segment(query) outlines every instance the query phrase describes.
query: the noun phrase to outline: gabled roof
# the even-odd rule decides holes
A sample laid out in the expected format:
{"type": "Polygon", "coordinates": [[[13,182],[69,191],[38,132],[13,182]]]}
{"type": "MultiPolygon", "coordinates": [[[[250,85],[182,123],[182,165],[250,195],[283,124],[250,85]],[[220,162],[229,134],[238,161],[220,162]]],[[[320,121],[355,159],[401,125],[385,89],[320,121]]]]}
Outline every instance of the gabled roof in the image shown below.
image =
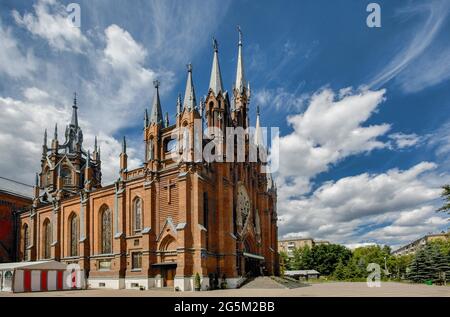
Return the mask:
{"type": "Polygon", "coordinates": [[[4,192],[9,194],[31,199],[33,196],[33,186],[16,181],[13,180],[8,178],[2,177],[0,175],[0,192],[4,192]]]}

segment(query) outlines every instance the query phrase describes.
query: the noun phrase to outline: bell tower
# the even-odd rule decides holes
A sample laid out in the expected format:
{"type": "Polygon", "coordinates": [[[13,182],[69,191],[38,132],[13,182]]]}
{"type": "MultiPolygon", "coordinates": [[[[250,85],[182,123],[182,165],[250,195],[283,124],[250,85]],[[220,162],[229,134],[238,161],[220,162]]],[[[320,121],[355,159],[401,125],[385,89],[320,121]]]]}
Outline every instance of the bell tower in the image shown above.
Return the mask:
{"type": "Polygon", "coordinates": [[[51,199],[51,197],[65,197],[77,194],[85,187],[85,183],[89,183],[89,188],[97,188],[101,187],[101,169],[100,152],[97,148],[97,139],[95,139],[95,147],[92,157],[89,151],[86,151],[83,147],[83,134],[78,121],[78,106],[76,93],[74,95],[71,120],[66,127],[65,132],[65,139],[64,143],[60,144],[58,138],[58,129],[56,124],[55,127],[54,136],[49,149],[47,146],[47,129],[44,133],[44,140],[42,148],[41,169],[39,177],[39,186],[42,190],[40,195],[43,200],[51,199]],[[90,168],[90,172],[86,173],[86,168],[90,168]]]}

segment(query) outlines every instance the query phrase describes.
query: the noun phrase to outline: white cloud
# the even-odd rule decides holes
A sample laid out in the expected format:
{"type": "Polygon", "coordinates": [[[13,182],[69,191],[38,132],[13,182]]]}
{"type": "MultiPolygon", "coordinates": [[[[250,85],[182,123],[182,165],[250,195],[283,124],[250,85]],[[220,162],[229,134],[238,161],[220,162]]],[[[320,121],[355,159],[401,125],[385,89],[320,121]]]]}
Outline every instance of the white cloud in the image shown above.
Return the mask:
{"type": "Polygon", "coordinates": [[[2,26],[1,20],[0,23],[0,74],[3,73],[15,79],[28,77],[35,71],[36,71],[39,63],[31,50],[24,52],[19,46],[17,39],[13,35],[11,29],[2,26]]]}
{"type": "Polygon", "coordinates": [[[306,102],[310,96],[305,93],[299,95],[292,93],[281,87],[276,89],[262,89],[255,92],[253,97],[256,104],[265,107],[269,107],[273,108],[278,111],[292,112],[293,111],[297,112],[303,110],[305,106],[306,102]]]}
{"type": "Polygon", "coordinates": [[[81,53],[90,45],[89,41],[82,33],[79,27],[75,27],[67,17],[66,7],[55,0],[40,0],[33,6],[36,14],[30,13],[25,13],[22,17],[16,9],[12,13],[15,20],[18,25],[23,27],[33,34],[41,38],[45,39],[52,48],[58,51],[71,51],[81,53]]]}
{"type": "Polygon", "coordinates": [[[422,138],[416,134],[412,133],[413,134],[407,134],[399,132],[400,133],[394,133],[389,135],[389,137],[393,142],[392,146],[397,149],[401,149],[418,145],[421,142],[422,138]]]}
{"type": "Polygon", "coordinates": [[[135,41],[129,33],[118,26],[114,24],[108,27],[105,32],[107,44],[104,50],[104,54],[110,64],[115,68],[121,68],[134,70],[138,66],[143,64],[147,54],[146,49],[141,45],[135,41]]]}
{"type": "Polygon", "coordinates": [[[278,209],[281,220],[280,225],[282,235],[288,234],[293,235],[299,231],[315,238],[325,239],[343,243],[358,243],[379,242],[388,244],[409,238],[401,235],[418,235],[424,232],[437,230],[447,223],[444,215],[436,214],[435,200],[440,196],[440,188],[430,186],[422,177],[437,167],[434,163],[422,162],[406,170],[393,169],[381,174],[370,174],[366,173],[354,176],[345,177],[334,182],[327,182],[315,190],[311,195],[285,201],[280,201],[278,209]]]}
{"type": "MultiPolygon", "coordinates": [[[[411,65],[417,69],[417,63],[411,64],[429,48],[441,30],[449,13],[449,2],[444,0],[438,1],[430,1],[422,3],[419,5],[415,4],[414,7],[405,8],[402,13],[407,13],[411,15],[416,15],[425,14],[425,22],[411,32],[413,38],[407,43],[401,44],[402,49],[381,71],[376,74],[369,85],[369,87],[380,87],[398,75],[411,65]]],[[[442,79],[448,78],[447,74],[441,73],[445,76],[436,76],[436,72],[432,74],[434,72],[421,67],[428,75],[425,75],[424,80],[417,80],[410,76],[404,76],[398,79],[404,82],[403,86],[406,91],[414,91],[420,89],[433,83],[430,82],[427,84],[423,81],[431,78],[435,84],[442,79]],[[412,78],[412,84],[408,83],[412,78]]],[[[433,69],[437,70],[440,66],[436,59],[433,63],[433,69]]],[[[420,71],[415,73],[421,77],[425,74],[420,71]]],[[[444,65],[446,69],[448,65],[444,65]]]]}
{"type": "Polygon", "coordinates": [[[390,129],[390,124],[383,124],[367,126],[362,126],[375,111],[384,99],[385,90],[373,91],[366,90],[347,95],[337,100],[335,94],[327,88],[311,97],[307,109],[302,113],[288,117],[288,122],[294,131],[278,140],[279,152],[279,157],[283,158],[280,167],[277,181],[280,186],[280,192],[281,200],[300,195],[308,191],[310,179],[318,174],[327,170],[333,164],[348,156],[367,152],[388,146],[377,139],[390,129]]]}
{"type": "Polygon", "coordinates": [[[413,67],[409,67],[399,75],[398,79],[401,85],[401,87],[405,92],[410,93],[417,92],[428,87],[438,84],[450,79],[450,46],[446,47],[440,47],[435,52],[431,52],[417,59],[413,67]]]}

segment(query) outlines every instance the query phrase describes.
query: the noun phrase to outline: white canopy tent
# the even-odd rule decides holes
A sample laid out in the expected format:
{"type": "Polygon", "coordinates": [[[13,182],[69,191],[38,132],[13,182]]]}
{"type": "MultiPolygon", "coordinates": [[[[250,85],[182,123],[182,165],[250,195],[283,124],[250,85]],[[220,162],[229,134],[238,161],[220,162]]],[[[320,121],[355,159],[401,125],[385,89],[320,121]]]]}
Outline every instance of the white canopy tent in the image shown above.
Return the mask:
{"type": "Polygon", "coordinates": [[[72,266],[56,261],[35,261],[33,262],[16,262],[0,264],[0,291],[15,292],[26,292],[45,291],[58,290],[79,289],[84,287],[84,273],[79,270],[75,270],[72,266]]]}

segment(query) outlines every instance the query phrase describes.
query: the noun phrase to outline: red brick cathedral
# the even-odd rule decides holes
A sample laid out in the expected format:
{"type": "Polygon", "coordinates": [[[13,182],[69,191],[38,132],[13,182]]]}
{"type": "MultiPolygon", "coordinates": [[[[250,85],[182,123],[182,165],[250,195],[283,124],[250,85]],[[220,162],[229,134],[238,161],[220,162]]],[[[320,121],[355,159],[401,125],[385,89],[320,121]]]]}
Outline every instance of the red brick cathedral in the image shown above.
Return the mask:
{"type": "MultiPolygon", "coordinates": [[[[215,155],[225,149],[227,143],[236,139],[222,137],[229,127],[245,129],[244,148],[245,158],[249,157],[249,148],[266,151],[260,141],[259,110],[256,121],[256,133],[249,135],[249,114],[250,87],[245,77],[242,50],[242,36],[239,31],[239,39],[236,77],[231,96],[223,87],[219,63],[217,42],[215,40],[209,89],[205,98],[197,102],[194,87],[192,66],[188,66],[187,81],[183,101],[179,95],[176,105],[176,121],[170,124],[167,114],[163,119],[157,80],[150,114],[145,113],[144,123],[145,157],[142,167],[128,170],[125,137],[120,156],[120,172],[116,182],[102,186],[100,149],[96,142],[92,152],[83,148],[83,134],[77,118],[77,101],[75,96],[71,121],[65,129],[63,144],[59,142],[57,126],[49,148],[45,132],[42,150],[41,171],[37,174],[32,208],[20,214],[20,256],[22,260],[39,260],[50,259],[79,265],[84,272],[90,287],[129,288],[175,287],[180,290],[190,290],[194,288],[196,273],[200,275],[202,289],[213,288],[225,282],[228,288],[238,287],[249,275],[278,274],[277,237],[276,188],[269,173],[262,172],[265,164],[260,158],[254,161],[223,160],[209,161],[194,154],[213,143],[217,145],[211,152],[215,155]],[[200,142],[194,137],[199,129],[201,138],[200,142]],[[182,159],[175,158],[178,153],[182,159]]],[[[238,149],[231,155],[237,156],[238,149]]]]}

